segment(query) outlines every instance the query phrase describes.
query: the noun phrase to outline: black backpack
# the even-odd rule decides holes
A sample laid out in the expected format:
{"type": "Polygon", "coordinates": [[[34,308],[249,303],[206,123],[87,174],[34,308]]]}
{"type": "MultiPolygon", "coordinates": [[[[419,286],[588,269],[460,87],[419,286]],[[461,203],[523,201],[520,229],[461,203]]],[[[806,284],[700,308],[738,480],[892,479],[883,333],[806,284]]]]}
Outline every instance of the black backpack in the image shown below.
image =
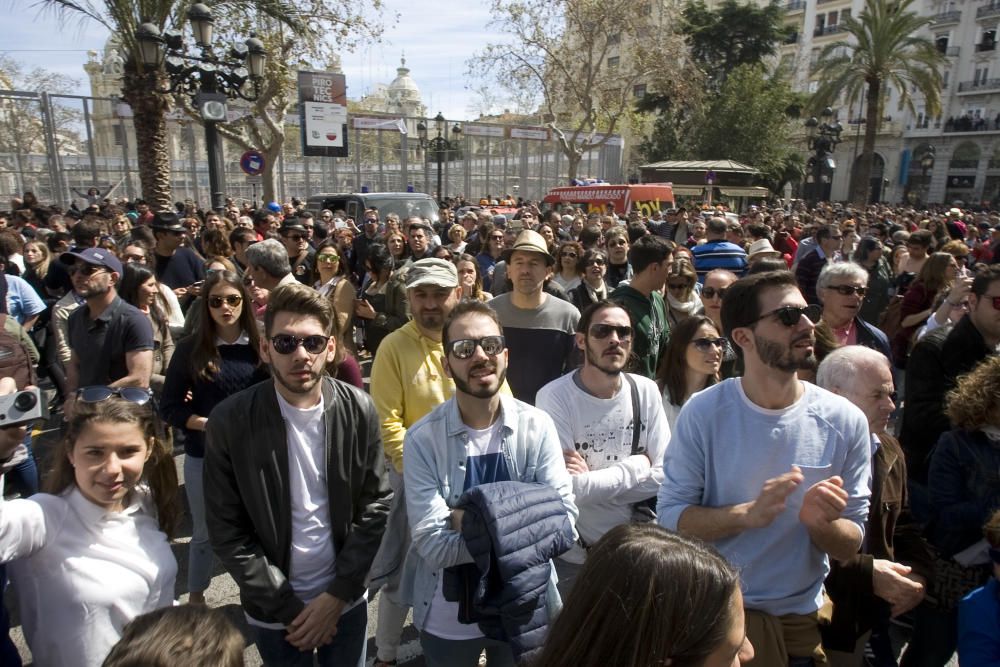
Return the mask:
{"type": "Polygon", "coordinates": [[[18,389],[23,389],[27,386],[37,384],[37,378],[31,356],[27,347],[18,337],[7,330],[7,314],[0,314],[0,377],[13,377],[18,389]]]}

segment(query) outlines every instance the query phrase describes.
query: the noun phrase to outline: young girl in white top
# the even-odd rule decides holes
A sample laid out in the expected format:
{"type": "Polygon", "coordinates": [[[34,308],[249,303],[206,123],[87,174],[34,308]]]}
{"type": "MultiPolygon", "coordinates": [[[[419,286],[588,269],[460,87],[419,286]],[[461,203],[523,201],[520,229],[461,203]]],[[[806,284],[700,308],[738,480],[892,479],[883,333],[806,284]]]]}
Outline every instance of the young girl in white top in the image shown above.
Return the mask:
{"type": "Polygon", "coordinates": [[[22,625],[36,665],[98,667],[119,638],[125,625],[137,615],[172,604],[177,565],[167,540],[179,516],[177,501],[178,481],[172,454],[156,426],[149,389],[88,387],[78,390],[77,409],[49,479],[48,492],[0,504],[0,562],[9,563],[8,573],[18,592],[22,625]]]}
{"type": "Polygon", "coordinates": [[[705,315],[696,315],[683,319],[671,329],[671,338],[660,364],[656,380],[663,394],[663,407],[672,433],[681,408],[691,395],[717,382],[722,360],[728,344],[725,338],[721,337],[713,321],[705,315]]]}

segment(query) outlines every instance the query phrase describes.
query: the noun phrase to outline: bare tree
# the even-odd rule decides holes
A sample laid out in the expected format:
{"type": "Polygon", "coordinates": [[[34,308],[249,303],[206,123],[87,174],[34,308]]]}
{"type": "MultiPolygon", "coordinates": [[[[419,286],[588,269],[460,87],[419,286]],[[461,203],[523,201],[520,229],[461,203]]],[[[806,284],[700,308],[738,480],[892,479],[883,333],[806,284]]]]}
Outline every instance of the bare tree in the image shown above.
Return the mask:
{"type": "Polygon", "coordinates": [[[492,0],[492,27],[510,39],[489,45],[469,62],[470,75],[496,82],[516,95],[530,95],[567,159],[567,178],[575,178],[583,154],[606,143],[612,134],[634,114],[634,99],[645,91],[655,90],[672,95],[681,94],[687,60],[684,41],[671,30],[673,5],[658,0],[492,0]]]}

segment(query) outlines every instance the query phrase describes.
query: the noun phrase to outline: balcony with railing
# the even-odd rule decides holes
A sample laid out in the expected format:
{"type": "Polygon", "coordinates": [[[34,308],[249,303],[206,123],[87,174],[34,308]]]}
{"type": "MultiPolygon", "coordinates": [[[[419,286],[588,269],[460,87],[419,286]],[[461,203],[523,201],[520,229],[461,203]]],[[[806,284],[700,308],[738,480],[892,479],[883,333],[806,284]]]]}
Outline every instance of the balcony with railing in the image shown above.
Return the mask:
{"type": "Polygon", "coordinates": [[[943,131],[947,133],[990,132],[996,132],[1000,131],[1000,119],[991,120],[981,117],[974,117],[967,115],[956,118],[952,117],[945,120],[943,131]]]}
{"type": "Polygon", "coordinates": [[[996,41],[988,41],[975,44],[975,52],[981,52],[994,51],[996,48],[996,41]]]}
{"type": "Polygon", "coordinates": [[[946,56],[951,57],[956,57],[960,55],[960,50],[961,50],[959,46],[948,46],[944,52],[946,56]]]}
{"type": "Polygon", "coordinates": [[[1000,90],[1000,78],[994,78],[990,79],[984,79],[960,82],[958,88],[958,93],[979,93],[1000,90]]]}
{"type": "Polygon", "coordinates": [[[943,12],[931,17],[931,25],[938,26],[956,23],[960,22],[961,15],[961,11],[954,10],[954,11],[943,12]]]}
{"type": "Polygon", "coordinates": [[[814,30],[814,37],[823,37],[833,35],[838,33],[842,31],[842,26],[836,24],[834,25],[828,25],[822,28],[818,27],[814,30]]]}
{"type": "Polygon", "coordinates": [[[992,2],[988,4],[978,8],[976,14],[977,20],[987,19],[1000,16],[1000,3],[996,2],[992,2]]]}
{"type": "Polygon", "coordinates": [[[805,0],[789,0],[784,7],[786,12],[791,13],[801,11],[805,9],[806,4],[805,0]]]}
{"type": "Polygon", "coordinates": [[[949,163],[949,168],[959,170],[963,169],[974,170],[978,168],[978,159],[952,159],[949,163]]]}

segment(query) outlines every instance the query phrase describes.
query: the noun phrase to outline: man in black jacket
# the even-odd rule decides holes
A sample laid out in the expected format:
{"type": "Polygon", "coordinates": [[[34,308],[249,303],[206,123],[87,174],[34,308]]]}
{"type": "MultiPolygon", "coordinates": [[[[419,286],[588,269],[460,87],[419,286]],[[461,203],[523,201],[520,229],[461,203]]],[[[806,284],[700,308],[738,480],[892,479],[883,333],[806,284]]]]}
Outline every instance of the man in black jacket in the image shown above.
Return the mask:
{"type": "Polygon", "coordinates": [[[335,358],[337,340],[329,335],[335,321],[329,301],[304,285],[288,284],[271,293],[265,319],[265,336],[261,341],[261,358],[270,365],[273,378],[228,398],[214,410],[208,420],[204,482],[209,531],[213,549],[240,587],[242,606],[257,635],[257,645],[265,665],[313,665],[312,651],[318,650],[319,664],[364,667],[367,619],[366,578],[382,537],[392,495],[385,477],[378,415],[368,394],[326,376],[323,369],[335,358]]]}
{"type": "Polygon", "coordinates": [[[940,435],[951,428],[944,412],[944,396],[953,388],[958,377],[968,372],[988,355],[995,354],[1000,343],[1000,264],[980,268],[974,278],[969,296],[969,313],[950,329],[939,328],[921,338],[912,351],[907,364],[904,411],[900,436],[901,443],[906,455],[910,479],[926,485],[930,454],[940,435]]]}

